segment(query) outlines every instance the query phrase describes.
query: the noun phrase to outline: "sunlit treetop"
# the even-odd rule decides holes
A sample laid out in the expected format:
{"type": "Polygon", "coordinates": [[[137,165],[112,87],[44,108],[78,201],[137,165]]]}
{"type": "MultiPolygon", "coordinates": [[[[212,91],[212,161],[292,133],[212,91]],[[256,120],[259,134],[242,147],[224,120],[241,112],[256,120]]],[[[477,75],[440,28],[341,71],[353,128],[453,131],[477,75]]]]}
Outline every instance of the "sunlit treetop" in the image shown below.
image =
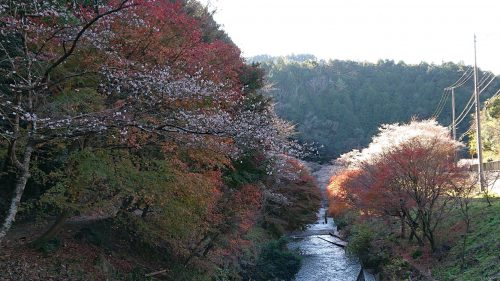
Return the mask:
{"type": "Polygon", "coordinates": [[[407,124],[390,124],[382,125],[379,129],[379,133],[373,137],[372,141],[367,148],[361,150],[354,150],[342,155],[338,158],[338,163],[344,166],[351,167],[358,167],[364,163],[368,163],[372,162],[385,153],[389,152],[395,148],[399,148],[403,144],[416,140],[421,144],[430,146],[437,141],[444,142],[451,145],[455,149],[462,147],[462,143],[452,140],[448,129],[438,124],[436,120],[428,120],[420,121],[414,120],[407,124]]]}

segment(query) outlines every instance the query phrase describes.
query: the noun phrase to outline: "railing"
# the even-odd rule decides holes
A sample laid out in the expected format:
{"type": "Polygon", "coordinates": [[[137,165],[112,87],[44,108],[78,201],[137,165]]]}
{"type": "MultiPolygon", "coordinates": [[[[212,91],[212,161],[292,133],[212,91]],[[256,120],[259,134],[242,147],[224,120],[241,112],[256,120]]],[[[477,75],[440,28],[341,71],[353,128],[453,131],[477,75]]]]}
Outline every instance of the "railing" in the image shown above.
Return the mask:
{"type": "MultiPolygon", "coordinates": [[[[494,162],[489,162],[483,163],[483,170],[486,171],[500,171],[500,161],[492,161],[494,162]]],[[[470,170],[473,171],[477,171],[478,169],[478,164],[474,164],[470,166],[470,170]]]]}

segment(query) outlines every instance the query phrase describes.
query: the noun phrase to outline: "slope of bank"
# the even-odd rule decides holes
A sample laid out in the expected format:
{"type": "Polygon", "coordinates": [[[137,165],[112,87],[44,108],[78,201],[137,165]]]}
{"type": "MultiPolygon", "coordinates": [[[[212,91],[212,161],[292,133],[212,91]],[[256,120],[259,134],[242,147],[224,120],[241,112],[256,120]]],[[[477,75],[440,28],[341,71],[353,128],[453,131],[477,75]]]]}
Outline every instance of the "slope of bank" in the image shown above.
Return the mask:
{"type": "MultiPolygon", "coordinates": [[[[304,228],[308,224],[316,221],[316,212],[320,206],[321,196],[319,190],[308,171],[295,160],[288,158],[280,166],[280,172],[260,178],[252,184],[248,182],[253,169],[239,167],[239,180],[245,182],[233,188],[234,200],[222,202],[225,208],[236,206],[231,210],[233,214],[230,218],[222,217],[221,222],[228,224],[214,232],[203,233],[194,231],[189,234],[199,239],[188,241],[175,237],[168,237],[176,242],[178,248],[174,248],[158,239],[152,239],[136,228],[134,222],[141,219],[144,223],[149,222],[149,218],[138,215],[128,216],[123,212],[92,219],[81,219],[85,217],[70,217],[60,228],[58,232],[53,238],[42,243],[31,243],[54,222],[54,218],[25,219],[16,223],[0,246],[0,280],[176,280],[269,280],[275,278],[282,280],[290,280],[299,269],[300,261],[296,254],[286,248],[285,240],[280,238],[286,233],[304,228]],[[179,248],[185,244],[186,249],[179,248]]],[[[185,217],[185,225],[193,218],[185,217]]]]}
{"type": "Polygon", "coordinates": [[[455,229],[448,234],[450,234],[448,243],[452,246],[446,256],[440,261],[438,265],[433,266],[433,275],[437,280],[444,281],[461,280],[465,281],[482,280],[500,280],[500,198],[496,198],[492,200],[492,204],[490,207],[484,199],[476,199],[471,204],[471,211],[472,225],[471,230],[466,240],[464,260],[462,262],[463,232],[459,214],[455,213],[449,216],[446,224],[455,226],[455,229]]]}

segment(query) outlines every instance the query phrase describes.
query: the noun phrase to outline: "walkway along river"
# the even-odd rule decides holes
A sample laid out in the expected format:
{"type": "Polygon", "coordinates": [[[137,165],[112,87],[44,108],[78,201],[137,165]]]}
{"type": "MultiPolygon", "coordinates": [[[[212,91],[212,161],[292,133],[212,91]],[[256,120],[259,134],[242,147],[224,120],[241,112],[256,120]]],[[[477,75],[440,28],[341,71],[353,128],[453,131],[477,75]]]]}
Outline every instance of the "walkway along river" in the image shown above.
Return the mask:
{"type": "MultiPolygon", "coordinates": [[[[324,206],[319,210],[317,222],[308,226],[306,230],[290,234],[290,241],[288,247],[291,249],[298,249],[303,258],[301,268],[294,279],[298,281],[337,281],[357,281],[361,270],[361,266],[356,258],[347,255],[344,248],[345,242],[329,234],[335,233],[336,227],[331,217],[325,217],[327,206],[326,200],[324,200],[324,206]]],[[[313,173],[323,191],[325,191],[330,177],[335,173],[336,167],[329,164],[313,169],[313,173]]],[[[371,276],[362,274],[365,281],[376,280],[371,276]]]]}

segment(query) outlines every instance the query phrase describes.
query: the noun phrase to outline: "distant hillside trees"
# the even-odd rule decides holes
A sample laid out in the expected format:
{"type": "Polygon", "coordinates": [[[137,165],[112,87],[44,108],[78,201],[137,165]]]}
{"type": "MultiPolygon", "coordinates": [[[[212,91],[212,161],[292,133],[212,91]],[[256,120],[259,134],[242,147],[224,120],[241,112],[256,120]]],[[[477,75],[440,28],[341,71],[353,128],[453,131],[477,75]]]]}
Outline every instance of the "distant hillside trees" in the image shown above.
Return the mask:
{"type": "MultiPolygon", "coordinates": [[[[377,131],[378,125],[399,122],[408,122],[412,117],[423,118],[431,118],[442,96],[443,89],[457,81],[469,67],[452,63],[445,63],[438,65],[423,63],[412,65],[388,60],[384,60],[374,63],[335,60],[331,61],[320,61],[310,55],[296,55],[285,57],[274,57],[263,55],[250,59],[261,64],[267,72],[269,81],[273,86],[270,95],[276,100],[276,110],[280,116],[295,123],[299,132],[298,136],[302,141],[318,143],[321,158],[330,159],[354,148],[366,146],[377,131]]],[[[472,81],[468,81],[464,86],[455,90],[457,114],[462,111],[472,92],[472,81]]],[[[451,102],[448,98],[438,119],[440,124],[447,126],[451,123],[451,102]]],[[[492,96],[494,90],[499,88],[498,78],[481,95],[482,101],[492,96]]],[[[462,122],[458,129],[459,135],[468,129],[468,122],[462,122]]],[[[483,77],[487,74],[481,71],[479,77],[483,77]]]]}

